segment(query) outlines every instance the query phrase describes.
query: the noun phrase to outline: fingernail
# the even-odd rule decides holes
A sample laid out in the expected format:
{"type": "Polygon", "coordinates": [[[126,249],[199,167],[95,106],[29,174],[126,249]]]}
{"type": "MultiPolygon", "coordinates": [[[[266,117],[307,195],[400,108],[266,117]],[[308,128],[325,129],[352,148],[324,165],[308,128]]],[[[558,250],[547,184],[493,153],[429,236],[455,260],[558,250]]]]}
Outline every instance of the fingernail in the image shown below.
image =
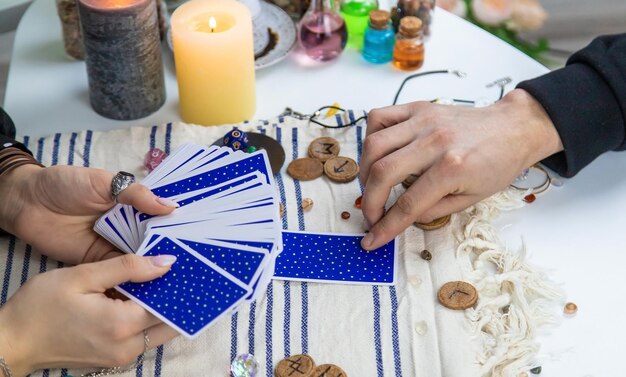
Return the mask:
{"type": "Polygon", "coordinates": [[[178,203],[172,200],[165,198],[158,197],[156,200],[158,203],[164,206],[171,208],[179,208],[180,206],[178,203]]]}
{"type": "Polygon", "coordinates": [[[373,233],[372,232],[368,232],[363,238],[361,242],[361,245],[364,249],[369,250],[370,250],[375,238],[373,233]]]}
{"type": "Polygon", "coordinates": [[[151,256],[151,261],[154,266],[159,267],[168,267],[172,265],[177,259],[177,257],[173,255],[160,255],[152,257],[151,256]]]}

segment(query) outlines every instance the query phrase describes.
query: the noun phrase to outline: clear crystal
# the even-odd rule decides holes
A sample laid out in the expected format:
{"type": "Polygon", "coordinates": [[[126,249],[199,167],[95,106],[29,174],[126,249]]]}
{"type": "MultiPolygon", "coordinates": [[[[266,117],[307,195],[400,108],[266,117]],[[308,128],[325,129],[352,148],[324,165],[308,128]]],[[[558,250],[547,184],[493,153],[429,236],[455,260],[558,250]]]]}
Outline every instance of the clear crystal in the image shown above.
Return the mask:
{"type": "Polygon", "coordinates": [[[231,372],[234,377],[256,377],[259,367],[259,363],[252,354],[241,354],[232,361],[231,366],[231,372]]]}

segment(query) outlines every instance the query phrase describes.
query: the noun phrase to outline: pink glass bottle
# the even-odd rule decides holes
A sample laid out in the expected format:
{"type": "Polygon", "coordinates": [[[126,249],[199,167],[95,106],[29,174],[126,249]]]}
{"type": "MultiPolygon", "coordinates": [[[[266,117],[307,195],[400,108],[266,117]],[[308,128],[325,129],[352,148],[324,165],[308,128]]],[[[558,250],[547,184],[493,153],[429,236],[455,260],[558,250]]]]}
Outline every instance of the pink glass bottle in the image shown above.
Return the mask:
{"type": "Polygon", "coordinates": [[[337,0],[312,0],[308,10],[300,22],[298,35],[300,44],[307,56],[318,61],[326,61],[331,60],[339,56],[345,48],[347,39],[347,31],[345,23],[339,12],[337,0]]]}

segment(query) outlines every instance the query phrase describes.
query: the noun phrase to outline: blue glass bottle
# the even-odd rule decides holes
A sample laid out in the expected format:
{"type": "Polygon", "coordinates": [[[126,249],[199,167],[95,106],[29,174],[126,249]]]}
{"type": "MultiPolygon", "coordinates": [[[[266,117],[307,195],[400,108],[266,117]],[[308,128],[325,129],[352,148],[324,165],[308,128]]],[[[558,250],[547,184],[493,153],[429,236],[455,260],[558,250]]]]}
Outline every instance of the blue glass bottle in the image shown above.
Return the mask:
{"type": "Polygon", "coordinates": [[[364,35],[363,57],[369,62],[379,64],[392,61],[395,38],[394,31],[390,22],[390,13],[382,10],[375,10],[370,13],[369,23],[364,35]]]}

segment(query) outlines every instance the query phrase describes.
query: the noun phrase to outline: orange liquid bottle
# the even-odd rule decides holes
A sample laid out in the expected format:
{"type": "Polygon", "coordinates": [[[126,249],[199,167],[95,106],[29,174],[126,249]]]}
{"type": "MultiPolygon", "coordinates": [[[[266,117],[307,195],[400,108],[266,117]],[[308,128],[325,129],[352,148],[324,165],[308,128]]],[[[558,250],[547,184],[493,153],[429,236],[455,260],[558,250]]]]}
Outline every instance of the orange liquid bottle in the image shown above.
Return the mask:
{"type": "Polygon", "coordinates": [[[401,19],[398,33],[396,37],[396,42],[394,48],[392,64],[398,69],[408,71],[417,70],[423,65],[425,52],[422,35],[422,21],[416,17],[409,16],[401,19]]]}

